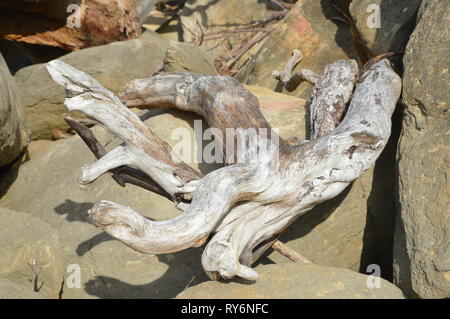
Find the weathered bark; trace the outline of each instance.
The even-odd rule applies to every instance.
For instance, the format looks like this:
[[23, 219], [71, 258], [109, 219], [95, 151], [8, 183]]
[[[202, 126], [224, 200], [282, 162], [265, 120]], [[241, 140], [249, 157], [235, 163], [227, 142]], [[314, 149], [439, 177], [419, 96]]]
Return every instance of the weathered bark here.
[[75, 50], [93, 46], [106, 44], [111, 42], [135, 38], [141, 34], [141, 17], [148, 15], [155, 1], [151, 0], [84, 0], [56, 1], [44, 0], [40, 1], [9, 0], [0, 2], [0, 18], [2, 22], [0, 26], [0, 37], [8, 40], [59, 47], [68, 50]]
[[[245, 147], [245, 156], [241, 157], [225, 142], [221, 147], [227, 166], [202, 177], [178, 159], [173, 162], [171, 148], [156, 137], [120, 100], [89, 76], [59, 61], [50, 62], [47, 67], [54, 81], [66, 87], [67, 98], [65, 103], [69, 110], [78, 110], [95, 120], [124, 141], [123, 145], [109, 152], [98, 161], [82, 171], [81, 184], [86, 185], [105, 172], [124, 165], [130, 165], [143, 171], [173, 198], [184, 212], [175, 219], [161, 222], [150, 221], [131, 209], [111, 202], [101, 201], [90, 210], [89, 217], [93, 224], [134, 249], [146, 253], [168, 253], [203, 244], [210, 235], [214, 234], [206, 246], [202, 258], [203, 267], [211, 279], [239, 277], [255, 279], [259, 276], [250, 266], [269, 243], [273, 244], [277, 236], [298, 217], [316, 205], [339, 194], [374, 163], [386, 144], [390, 134], [392, 114], [400, 94], [401, 82], [386, 59], [370, 66], [356, 86], [349, 108], [342, 121], [346, 103], [351, 97], [358, 71], [355, 61], [338, 61], [328, 66], [324, 75], [318, 78], [312, 101], [312, 140], [293, 145], [279, 138], [261, 114], [257, 99], [233, 78], [219, 76], [208, 76], [185, 73], [170, 73], [133, 81], [127, 86], [122, 98], [126, 105], [142, 107], [163, 106], [194, 112], [204, 117], [209, 124], [225, 135], [228, 128], [267, 128], [268, 134], [259, 136]], [[236, 131], [231, 140], [242, 138], [245, 132]]]

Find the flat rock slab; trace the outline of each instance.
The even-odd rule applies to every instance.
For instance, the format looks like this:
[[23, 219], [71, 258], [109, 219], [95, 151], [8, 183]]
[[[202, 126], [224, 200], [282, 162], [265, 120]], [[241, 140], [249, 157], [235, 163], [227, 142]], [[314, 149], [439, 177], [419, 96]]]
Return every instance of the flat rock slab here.
[[400, 289], [387, 281], [380, 279], [379, 289], [374, 286], [373, 278], [345, 269], [308, 264], [289, 263], [281, 265], [264, 265], [256, 268], [260, 276], [259, 280], [255, 283], [245, 282], [217, 282], [209, 281], [190, 288], [177, 295], [177, 299], [212, 299], [216, 298], [235, 299], [274, 299], [278, 298], [309, 299], [404, 299], [403, 295]]
[[[34, 298], [39, 296], [32, 294], [33, 288], [30, 281], [33, 277], [30, 265], [34, 259], [38, 276], [37, 286], [39, 288], [39, 295], [48, 298], [58, 298], [58, 294], [62, 283], [63, 277], [62, 256], [59, 244], [59, 235], [58, 231], [40, 219], [29, 214], [6, 209], [0, 207], [0, 224], [2, 228], [0, 235], [1, 250], [0, 251], [0, 277], [7, 278], [17, 284], [17, 287], [11, 290], [12, 294], [15, 290], [19, 296]], [[0, 280], [0, 299], [2, 294], [2, 283]], [[28, 288], [24, 291], [19, 285], [23, 285]]]
[[38, 293], [33, 292], [31, 286], [27, 286], [13, 282], [8, 279], [0, 278], [0, 299], [43, 299], [43, 297]]

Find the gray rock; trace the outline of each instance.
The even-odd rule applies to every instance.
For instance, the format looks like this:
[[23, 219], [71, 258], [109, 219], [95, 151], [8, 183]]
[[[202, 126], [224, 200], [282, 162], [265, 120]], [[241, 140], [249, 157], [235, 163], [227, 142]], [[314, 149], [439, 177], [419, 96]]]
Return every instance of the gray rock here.
[[271, 298], [310, 299], [404, 299], [402, 291], [389, 282], [379, 278], [380, 282], [379, 289], [374, 284], [375, 277], [371, 277], [346, 269], [308, 264], [289, 263], [281, 265], [265, 265], [257, 267], [260, 277], [255, 283], [235, 282], [219, 282], [209, 281], [187, 289], [177, 296], [178, 299], [198, 299], [202, 298], [209, 299], [215, 298], [236, 299], [267, 299]]
[[405, 66], [403, 100], [406, 106], [398, 152], [399, 196], [399, 210], [396, 224], [394, 254], [394, 282], [407, 294], [412, 297], [431, 298], [450, 298], [450, 223], [448, 210], [449, 152], [449, 109], [450, 93], [447, 86], [450, 82], [448, 44], [450, 33], [448, 14], [450, 7], [450, 1], [427, 1], [422, 3], [419, 13], [419, 22], [407, 46], [404, 62]]
[[[388, 52], [400, 52], [404, 49], [416, 22], [416, 15], [422, 0], [355, 0], [351, 2], [349, 9], [363, 42], [373, 55], [377, 55]], [[379, 19], [378, 24], [375, 19]]]
[[24, 125], [24, 113], [23, 106], [20, 99], [18, 90], [15, 82], [2, 55], [0, 53], [0, 167], [10, 163], [15, 160], [26, 146], [29, 140], [28, 133]]
[[[150, 73], [160, 69], [163, 64], [167, 49], [173, 46], [181, 59], [170, 63], [171, 70], [190, 70], [197, 73], [207, 73], [214, 69], [213, 64], [208, 64], [209, 58], [207, 54], [201, 50], [190, 46], [173, 44], [152, 31], [146, 31], [139, 39], [117, 42], [106, 45], [73, 52], [60, 58], [64, 62], [92, 75], [102, 83], [106, 88], [118, 94], [127, 82], [133, 79], [143, 77]], [[68, 127], [63, 118], [68, 113], [63, 105], [64, 97], [64, 89], [58, 85], [51, 79], [46, 70], [44, 64], [25, 67], [16, 73], [15, 78], [20, 89], [23, 102], [27, 110], [27, 118], [31, 131], [32, 140], [50, 138], [52, 129], [66, 130]], [[190, 64], [189, 55], [195, 56]], [[182, 65], [178, 65], [176, 61], [181, 61]]]
[[[277, 91], [281, 90], [280, 82], [273, 78], [272, 72], [276, 70], [283, 70], [294, 49], [300, 50], [304, 57], [295, 70], [305, 68], [310, 69], [321, 75], [326, 65], [337, 60], [355, 56], [351, 39], [348, 35], [348, 27], [341, 23], [337, 23], [331, 19], [339, 15], [339, 12], [333, 8], [328, 0], [298, 0], [287, 16], [276, 25], [268, 38], [246, 64], [239, 71], [236, 76], [240, 81], [247, 84], [264, 86]], [[285, 92], [308, 100], [312, 87], [307, 83], [303, 83], [295, 91]]]
[[[1, 250], [0, 255], [0, 277], [9, 279], [19, 284], [26, 286], [29, 293], [23, 296], [32, 298], [33, 287], [30, 281], [33, 278], [30, 263], [35, 259], [38, 274], [37, 283], [39, 290], [39, 295], [48, 298], [58, 298], [58, 294], [61, 287], [63, 276], [63, 270], [61, 262], [61, 253], [59, 245], [59, 238], [58, 231], [43, 221], [29, 214], [0, 208], [0, 223], [2, 226], [2, 231], [0, 235]], [[11, 291], [11, 294], [23, 294], [24, 290], [20, 288]], [[6, 289], [4, 285], [0, 290]]]

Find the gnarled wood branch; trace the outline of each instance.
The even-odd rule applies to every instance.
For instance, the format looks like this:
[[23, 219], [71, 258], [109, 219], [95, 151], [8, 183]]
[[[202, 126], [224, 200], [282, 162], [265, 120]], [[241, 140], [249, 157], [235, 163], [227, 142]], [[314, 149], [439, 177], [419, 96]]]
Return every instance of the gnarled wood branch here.
[[[156, 106], [175, 107], [182, 110], [194, 112], [204, 117], [211, 126], [226, 134], [228, 128], [266, 128], [269, 134], [257, 138], [246, 146], [244, 160], [229, 150], [227, 143], [222, 143], [223, 155], [228, 166], [219, 169], [203, 177], [179, 160], [173, 161], [170, 147], [153, 134], [120, 100], [89, 76], [59, 61], [50, 62], [47, 67], [54, 80], [65, 87], [68, 97], [65, 103], [69, 110], [79, 110], [98, 122], [124, 141], [123, 145], [109, 152], [96, 163], [82, 171], [81, 185], [88, 184], [107, 171], [123, 165], [129, 165], [140, 169], [175, 199], [180, 193], [185, 200], [178, 201], [184, 212], [174, 219], [161, 222], [150, 221], [131, 209], [111, 202], [101, 201], [89, 211], [90, 219], [95, 225], [132, 248], [145, 253], [167, 253], [203, 244], [209, 235], [214, 234], [203, 252], [202, 263], [207, 274], [214, 279], [238, 276], [248, 279], [255, 279], [259, 276], [250, 266], [266, 247], [265, 242], [270, 242], [297, 218], [318, 204], [336, 196], [373, 164], [384, 148], [390, 135], [391, 117], [400, 93], [401, 82], [387, 60], [382, 60], [369, 67], [353, 91], [358, 71], [355, 61], [338, 61], [327, 67], [323, 76], [318, 77], [312, 103], [312, 139], [299, 145], [293, 145], [279, 138], [261, 114], [257, 99], [234, 79], [228, 77], [196, 75], [187, 73], [170, 73], [133, 81], [127, 87], [121, 98], [127, 106], [149, 107]], [[233, 134], [232, 140], [242, 138], [245, 132]], [[353, 92], [353, 97], [346, 113], [346, 105]]]
[[292, 55], [285, 67], [283, 71], [273, 71], [273, 77], [281, 82], [284, 87], [289, 91], [294, 91], [301, 82], [306, 81], [314, 85], [320, 80], [320, 76], [314, 72], [310, 70], [306, 69], [301, 69], [297, 72], [293, 74], [292, 73], [297, 64], [303, 59], [302, 53], [298, 50], [293, 50]]

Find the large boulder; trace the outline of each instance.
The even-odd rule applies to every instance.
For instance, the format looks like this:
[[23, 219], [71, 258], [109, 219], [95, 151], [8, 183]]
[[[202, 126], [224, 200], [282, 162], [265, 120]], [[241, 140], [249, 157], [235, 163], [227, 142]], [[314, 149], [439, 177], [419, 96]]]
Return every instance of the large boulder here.
[[[355, 56], [351, 38], [348, 34], [348, 27], [344, 24], [334, 22], [332, 18], [339, 16], [339, 12], [333, 8], [328, 0], [298, 0], [287, 16], [273, 29], [270, 35], [250, 60], [240, 70], [236, 76], [240, 81], [247, 84], [264, 86], [277, 91], [281, 90], [279, 81], [275, 80], [272, 75], [273, 70], [283, 70], [294, 49], [300, 50], [304, 57], [295, 70], [303, 68], [310, 69], [321, 75], [326, 65], [337, 60]], [[307, 83], [302, 83], [295, 91], [288, 93], [303, 98], [308, 99], [312, 87]]]
[[24, 112], [17, 87], [15, 82], [2, 55], [0, 53], [0, 167], [10, 163], [17, 158], [27, 144], [28, 140], [28, 133], [24, 126]]
[[[0, 222], [2, 229], [0, 236], [1, 249], [0, 254], [0, 277], [7, 279], [20, 285], [27, 286], [27, 292], [24, 296], [21, 288], [13, 289], [20, 295], [27, 298], [34, 298], [39, 296], [33, 294], [33, 286], [31, 283], [33, 276], [31, 265], [34, 259], [37, 273], [37, 287], [41, 296], [48, 298], [57, 298], [63, 281], [63, 270], [61, 260], [61, 253], [59, 245], [59, 238], [58, 231], [40, 219], [30, 214], [15, 211], [3, 208], [0, 208]], [[5, 282], [0, 280], [0, 299], [3, 292]], [[11, 299], [16, 294], [11, 291]]]
[[[147, 31], [138, 39], [114, 43], [70, 53], [59, 59], [83, 71], [93, 75], [107, 88], [115, 93], [119, 93], [127, 82], [133, 79], [142, 77], [161, 68], [164, 62], [167, 50], [170, 49], [170, 56], [178, 57], [178, 59], [169, 59], [166, 64], [171, 71], [187, 70], [198, 73], [214, 73], [215, 71], [211, 57], [200, 49], [193, 46], [170, 42], [152, 31]], [[32, 139], [51, 138], [51, 129], [58, 129], [63, 130], [69, 128], [63, 119], [67, 112], [63, 105], [64, 97], [64, 89], [54, 82], [50, 77], [43, 64], [23, 68], [16, 73], [15, 78], [21, 92], [22, 100], [27, 110], [27, 122], [30, 126]], [[190, 59], [186, 58], [191, 55], [195, 58]]]
[[[290, 263], [281, 265], [263, 265], [256, 268], [260, 276], [257, 282], [251, 284], [239, 282], [225, 282], [209, 281], [187, 289], [177, 296], [178, 299], [208, 299], [212, 298], [237, 299], [323, 299], [404, 299], [402, 291], [389, 282], [382, 279], [360, 274], [347, 269], [320, 266], [313, 264], [306, 264]], [[379, 279], [379, 286], [375, 285]]]
[[388, 52], [401, 52], [405, 47], [410, 35], [414, 28], [416, 19], [416, 15], [422, 0], [353, 0], [350, 4], [350, 13], [365, 45], [373, 55], [377, 55]]
[[449, 66], [450, 62], [447, 45], [450, 34], [448, 14], [450, 7], [450, 1], [426, 1], [422, 3], [419, 13], [419, 22], [408, 44], [404, 59], [405, 66], [403, 99], [405, 106], [403, 125], [398, 152], [398, 172], [399, 210], [396, 225], [394, 255], [394, 274], [395, 282], [408, 296], [426, 298], [450, 298], [450, 223], [448, 209], [449, 198], [448, 194], [449, 186], [449, 129], [450, 123], [448, 105], [450, 98], [448, 87], [450, 80]]

